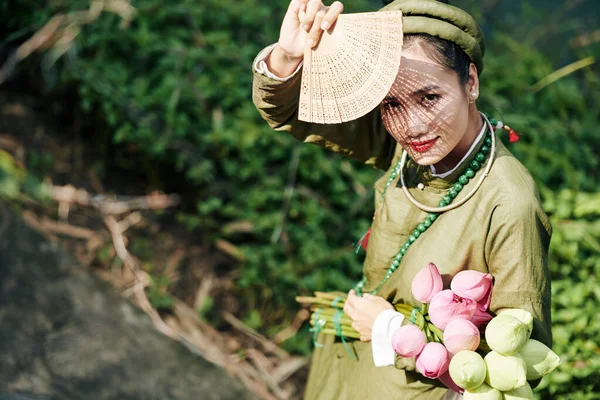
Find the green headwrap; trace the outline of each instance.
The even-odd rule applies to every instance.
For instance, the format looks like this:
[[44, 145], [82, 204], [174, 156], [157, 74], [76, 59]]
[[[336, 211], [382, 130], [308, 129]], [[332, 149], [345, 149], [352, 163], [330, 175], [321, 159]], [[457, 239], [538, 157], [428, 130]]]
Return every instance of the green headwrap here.
[[435, 0], [396, 0], [379, 10], [384, 11], [402, 10], [405, 34], [413, 34], [424, 33], [447, 40], [454, 43], [464, 50], [476, 66], [479, 74], [483, 71], [483, 56], [485, 52], [485, 44], [483, 34], [478, 24], [468, 13], [456, 7], [445, 4]]

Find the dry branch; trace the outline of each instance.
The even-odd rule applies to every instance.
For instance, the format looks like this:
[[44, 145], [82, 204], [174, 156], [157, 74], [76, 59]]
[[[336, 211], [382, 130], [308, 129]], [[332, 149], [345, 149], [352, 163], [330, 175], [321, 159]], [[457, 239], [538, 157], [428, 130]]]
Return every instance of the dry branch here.
[[273, 369], [273, 365], [266, 356], [262, 353], [254, 349], [248, 349], [247, 353], [250, 359], [253, 363], [257, 369], [261, 376], [261, 381], [265, 382], [269, 388], [275, 395], [278, 399], [287, 400], [291, 394], [286, 392], [280, 388], [279, 384], [273, 377], [272, 373]]
[[85, 11], [74, 11], [66, 14], [60, 13], [51, 18], [47, 23], [16, 49], [14, 53], [9, 56], [0, 69], [0, 85], [14, 72], [18, 63], [37, 51], [53, 50], [54, 61], [66, 53], [72, 46], [82, 27], [91, 23], [97, 19], [103, 11], [117, 13], [122, 19], [121, 27], [127, 26], [135, 14], [135, 9], [128, 0], [91, 0], [89, 9]]
[[[83, 189], [67, 186], [50, 186], [51, 197], [67, 210], [74, 204], [93, 208], [102, 214], [105, 225], [110, 235], [117, 260], [125, 266], [125, 272], [130, 274], [130, 284], [123, 294], [128, 296], [133, 295], [139, 305], [150, 317], [156, 329], [165, 335], [180, 342], [192, 352], [225, 369], [232, 375], [238, 377], [247, 388], [264, 400], [290, 400], [293, 394], [293, 384], [284, 382], [295, 372], [306, 365], [307, 360], [291, 356], [271, 341], [247, 326], [233, 315], [226, 312], [222, 315], [234, 328], [256, 341], [268, 353], [275, 357], [270, 358], [256, 349], [246, 349], [246, 361], [242, 352], [231, 354], [232, 340], [201, 320], [197, 311], [176, 298], [172, 311], [173, 315], [163, 319], [150, 302], [146, 294], [146, 287], [151, 284], [150, 278], [146, 272], [141, 269], [139, 261], [128, 251], [125, 232], [143, 219], [139, 210], [166, 208], [177, 204], [179, 200], [178, 196], [155, 193], [137, 197], [94, 195]], [[88, 246], [93, 240], [97, 241], [100, 236], [89, 229], [73, 226], [63, 222], [37, 222], [40, 227], [51, 233], [66, 234], [74, 238], [88, 239]], [[186, 254], [184, 248], [179, 248], [168, 260], [165, 271], [169, 275], [173, 274], [179, 264]], [[200, 307], [204, 302], [214, 284], [213, 279], [205, 279], [198, 290], [195, 303]], [[228, 242], [221, 240], [216, 244], [220, 250], [235, 257], [238, 249]], [[300, 310], [289, 329], [293, 330], [307, 318]], [[116, 214], [124, 215], [123, 219], [117, 220]], [[239, 348], [239, 342], [235, 341], [235, 347]]]
[[271, 341], [251, 328], [246, 325], [232, 314], [227, 312], [223, 312], [222, 315], [225, 320], [235, 328], [244, 333], [251, 338], [258, 342], [266, 351], [270, 352], [278, 357], [282, 359], [289, 359], [290, 355]]
[[279, 344], [292, 337], [296, 335], [298, 331], [306, 320], [310, 317], [310, 312], [306, 309], [300, 309], [297, 313], [290, 325], [284, 329], [273, 336], [272, 339], [275, 343]]
[[99, 236], [97, 232], [88, 228], [73, 225], [66, 223], [55, 221], [45, 217], [43, 217], [38, 219], [39, 226], [42, 230], [51, 232], [56, 234], [65, 235], [73, 238], [90, 240]]
[[50, 195], [52, 199], [60, 203], [65, 203], [70, 205], [75, 204], [86, 206], [90, 206], [97, 209], [103, 214], [111, 215], [120, 214], [137, 210], [153, 210], [169, 208], [178, 205], [180, 200], [179, 196], [175, 194], [166, 195], [161, 193], [155, 192], [142, 196], [133, 197], [129, 196], [109, 196], [101, 194], [93, 195], [83, 189], [78, 189], [71, 185], [61, 186], [52, 185], [50, 188]]
[[116, 220], [113, 216], [108, 215], [104, 217], [104, 221], [111, 235], [116, 252], [118, 256], [134, 275], [136, 282], [134, 293], [140, 306], [150, 317], [156, 329], [167, 336], [177, 340], [179, 336], [167, 325], [166, 325], [156, 310], [152, 306], [145, 293], [145, 280], [147, 279], [139, 268], [136, 261], [126, 248], [124, 239], [122, 226]]
[[295, 373], [302, 368], [308, 365], [310, 359], [306, 357], [294, 357], [286, 361], [282, 361], [273, 372], [273, 378], [277, 383], [281, 383], [285, 381]]

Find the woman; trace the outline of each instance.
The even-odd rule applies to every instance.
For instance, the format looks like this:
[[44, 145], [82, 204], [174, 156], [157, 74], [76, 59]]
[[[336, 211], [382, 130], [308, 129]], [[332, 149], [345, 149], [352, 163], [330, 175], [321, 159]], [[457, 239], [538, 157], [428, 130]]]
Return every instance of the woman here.
[[[490, 310], [495, 313], [505, 308], [523, 308], [536, 317], [533, 336], [550, 347], [550, 281], [547, 264], [551, 227], [541, 207], [536, 187], [529, 173], [498, 139], [494, 141], [492, 125], [478, 111], [476, 101], [479, 95], [479, 74], [483, 68], [484, 41], [480, 29], [470, 15], [461, 10], [434, 0], [396, 0], [383, 9], [403, 11], [405, 40], [402, 63], [394, 84], [379, 108], [357, 120], [339, 125], [318, 125], [297, 121], [301, 63], [305, 41], [315, 47], [324, 29], [332, 26], [344, 7], [338, 1], [327, 7], [318, 0], [292, 0], [282, 24], [279, 41], [259, 54], [254, 64], [253, 99], [262, 116], [275, 130], [287, 132], [298, 139], [342, 153], [388, 172], [376, 184], [376, 208], [363, 271], [365, 277], [357, 289], [378, 294], [359, 297], [351, 290], [344, 310], [354, 321], [353, 326], [361, 335], [361, 340], [349, 343], [356, 357], [349, 354], [343, 344], [333, 336], [318, 338], [324, 346], [315, 349], [304, 399], [431, 399], [450, 398], [448, 391], [438, 380], [429, 380], [415, 371], [413, 360], [395, 358], [390, 352], [389, 338], [402, 319], [392, 309], [392, 304], [400, 302], [418, 306], [410, 287], [413, 277], [430, 262], [435, 263], [444, 277], [445, 289], [456, 272], [469, 269], [492, 273], [495, 280]], [[411, 158], [401, 171], [397, 164], [404, 149]], [[404, 191], [395, 175], [402, 175], [408, 190]]]

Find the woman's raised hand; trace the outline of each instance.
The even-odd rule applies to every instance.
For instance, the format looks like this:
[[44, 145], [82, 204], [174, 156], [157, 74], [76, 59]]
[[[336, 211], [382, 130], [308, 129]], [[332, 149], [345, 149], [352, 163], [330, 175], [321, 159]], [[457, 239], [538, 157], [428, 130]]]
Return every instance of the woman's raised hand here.
[[270, 70], [278, 76], [283, 77], [290, 75], [296, 68], [302, 59], [304, 54], [305, 43], [312, 47], [317, 45], [322, 35], [323, 31], [329, 29], [335, 22], [343, 10], [343, 4], [337, 0], [330, 6], [325, 6], [321, 0], [291, 0], [282, 24], [278, 44], [267, 61]]
[[325, 6], [321, 0], [292, 0], [283, 21], [280, 32], [279, 45], [283, 51], [287, 53], [290, 57], [303, 57], [305, 42], [308, 42], [310, 47], [314, 47], [319, 41], [324, 30], [329, 29], [335, 22], [343, 10], [342, 2], [336, 1], [329, 7]]

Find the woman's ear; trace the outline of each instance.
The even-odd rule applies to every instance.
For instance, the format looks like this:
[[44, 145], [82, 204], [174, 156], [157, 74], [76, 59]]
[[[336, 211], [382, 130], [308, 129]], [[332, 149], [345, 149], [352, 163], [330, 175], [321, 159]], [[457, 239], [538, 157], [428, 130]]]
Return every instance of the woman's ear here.
[[474, 63], [470, 63], [469, 68], [469, 75], [468, 80], [466, 85], [470, 102], [473, 102], [478, 99], [479, 95], [479, 85], [478, 72], [476, 67]]

